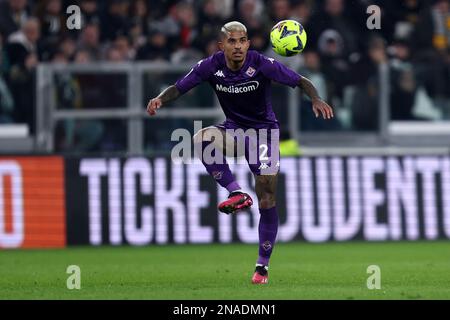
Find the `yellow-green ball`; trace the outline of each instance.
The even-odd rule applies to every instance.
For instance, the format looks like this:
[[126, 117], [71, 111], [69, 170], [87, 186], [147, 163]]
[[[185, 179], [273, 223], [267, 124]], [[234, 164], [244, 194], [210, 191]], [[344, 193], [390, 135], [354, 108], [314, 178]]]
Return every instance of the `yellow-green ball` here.
[[301, 53], [304, 49], [306, 45], [307, 40], [307, 36], [306, 32], [301, 24], [294, 20], [284, 20], [277, 23], [271, 30], [270, 37], [272, 48], [276, 53], [282, 56], [292, 56]]

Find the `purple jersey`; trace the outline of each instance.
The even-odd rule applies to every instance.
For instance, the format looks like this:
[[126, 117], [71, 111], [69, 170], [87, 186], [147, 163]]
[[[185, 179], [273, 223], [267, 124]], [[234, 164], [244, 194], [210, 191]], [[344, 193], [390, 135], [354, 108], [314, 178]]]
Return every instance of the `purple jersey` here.
[[207, 81], [215, 91], [226, 117], [226, 122], [234, 123], [243, 128], [278, 128], [278, 122], [273, 111], [271, 101], [271, 80], [296, 88], [302, 76], [273, 59], [265, 56], [256, 51], [249, 50], [242, 68], [237, 71], [230, 70], [226, 65], [224, 53], [220, 51], [198, 62], [187, 75], [177, 81], [175, 85], [182, 95], [203, 81]]

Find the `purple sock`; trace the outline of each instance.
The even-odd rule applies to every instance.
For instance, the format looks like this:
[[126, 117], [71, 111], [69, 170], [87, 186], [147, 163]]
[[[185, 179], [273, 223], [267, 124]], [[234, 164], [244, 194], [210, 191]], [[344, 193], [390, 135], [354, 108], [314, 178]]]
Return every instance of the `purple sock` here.
[[259, 256], [256, 264], [269, 265], [269, 261], [275, 241], [278, 229], [278, 216], [276, 206], [268, 209], [260, 209], [260, 218], [258, 230], [259, 232]]
[[[218, 152], [221, 160], [219, 163], [207, 163], [202, 155], [200, 158], [205, 167], [207, 171], [216, 181], [218, 183], [223, 187], [227, 189], [230, 193], [240, 189], [239, 185], [236, 181], [227, 163], [225, 158], [219, 150], [215, 149], [211, 153], [212, 156], [215, 157], [217, 151]], [[203, 155], [203, 150], [212, 142], [208, 141], [203, 141], [201, 145], [201, 154]], [[198, 146], [196, 146], [198, 155], [200, 150], [198, 150]]]

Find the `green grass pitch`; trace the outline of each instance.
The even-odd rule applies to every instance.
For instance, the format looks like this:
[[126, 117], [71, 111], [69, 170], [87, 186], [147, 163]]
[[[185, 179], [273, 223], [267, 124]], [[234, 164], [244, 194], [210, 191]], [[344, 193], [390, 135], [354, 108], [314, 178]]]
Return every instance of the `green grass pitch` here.
[[[257, 253], [257, 245], [234, 244], [220, 245], [177, 245], [142, 247], [75, 247], [58, 250], [0, 250], [0, 299], [202, 299], [398, 299], [450, 299], [450, 243], [446, 241], [427, 242], [385, 242], [377, 243], [357, 242], [314, 244], [298, 242], [276, 245], [271, 262], [269, 284], [265, 286], [254, 286], [250, 282]], [[67, 290], [66, 282], [69, 275], [66, 271], [68, 265], [78, 265], [81, 269], [81, 290]], [[381, 269], [381, 289], [369, 290], [366, 285], [369, 275], [366, 268], [370, 265], [378, 265]]]

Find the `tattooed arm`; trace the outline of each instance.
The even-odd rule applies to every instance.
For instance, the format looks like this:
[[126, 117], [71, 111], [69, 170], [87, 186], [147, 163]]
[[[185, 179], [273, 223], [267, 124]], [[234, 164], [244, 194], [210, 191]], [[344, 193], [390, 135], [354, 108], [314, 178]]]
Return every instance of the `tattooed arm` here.
[[312, 104], [313, 111], [317, 118], [321, 113], [324, 119], [329, 119], [335, 116], [333, 114], [333, 109], [324, 101], [320, 97], [316, 89], [310, 80], [305, 77], [302, 77], [299, 82], [298, 85], [308, 97], [310, 97]]
[[164, 103], [177, 99], [181, 94], [178, 90], [175, 85], [171, 85], [159, 94], [157, 97], [150, 100], [147, 106], [147, 112], [151, 115], [155, 115], [156, 113], [156, 109], [159, 109]]

